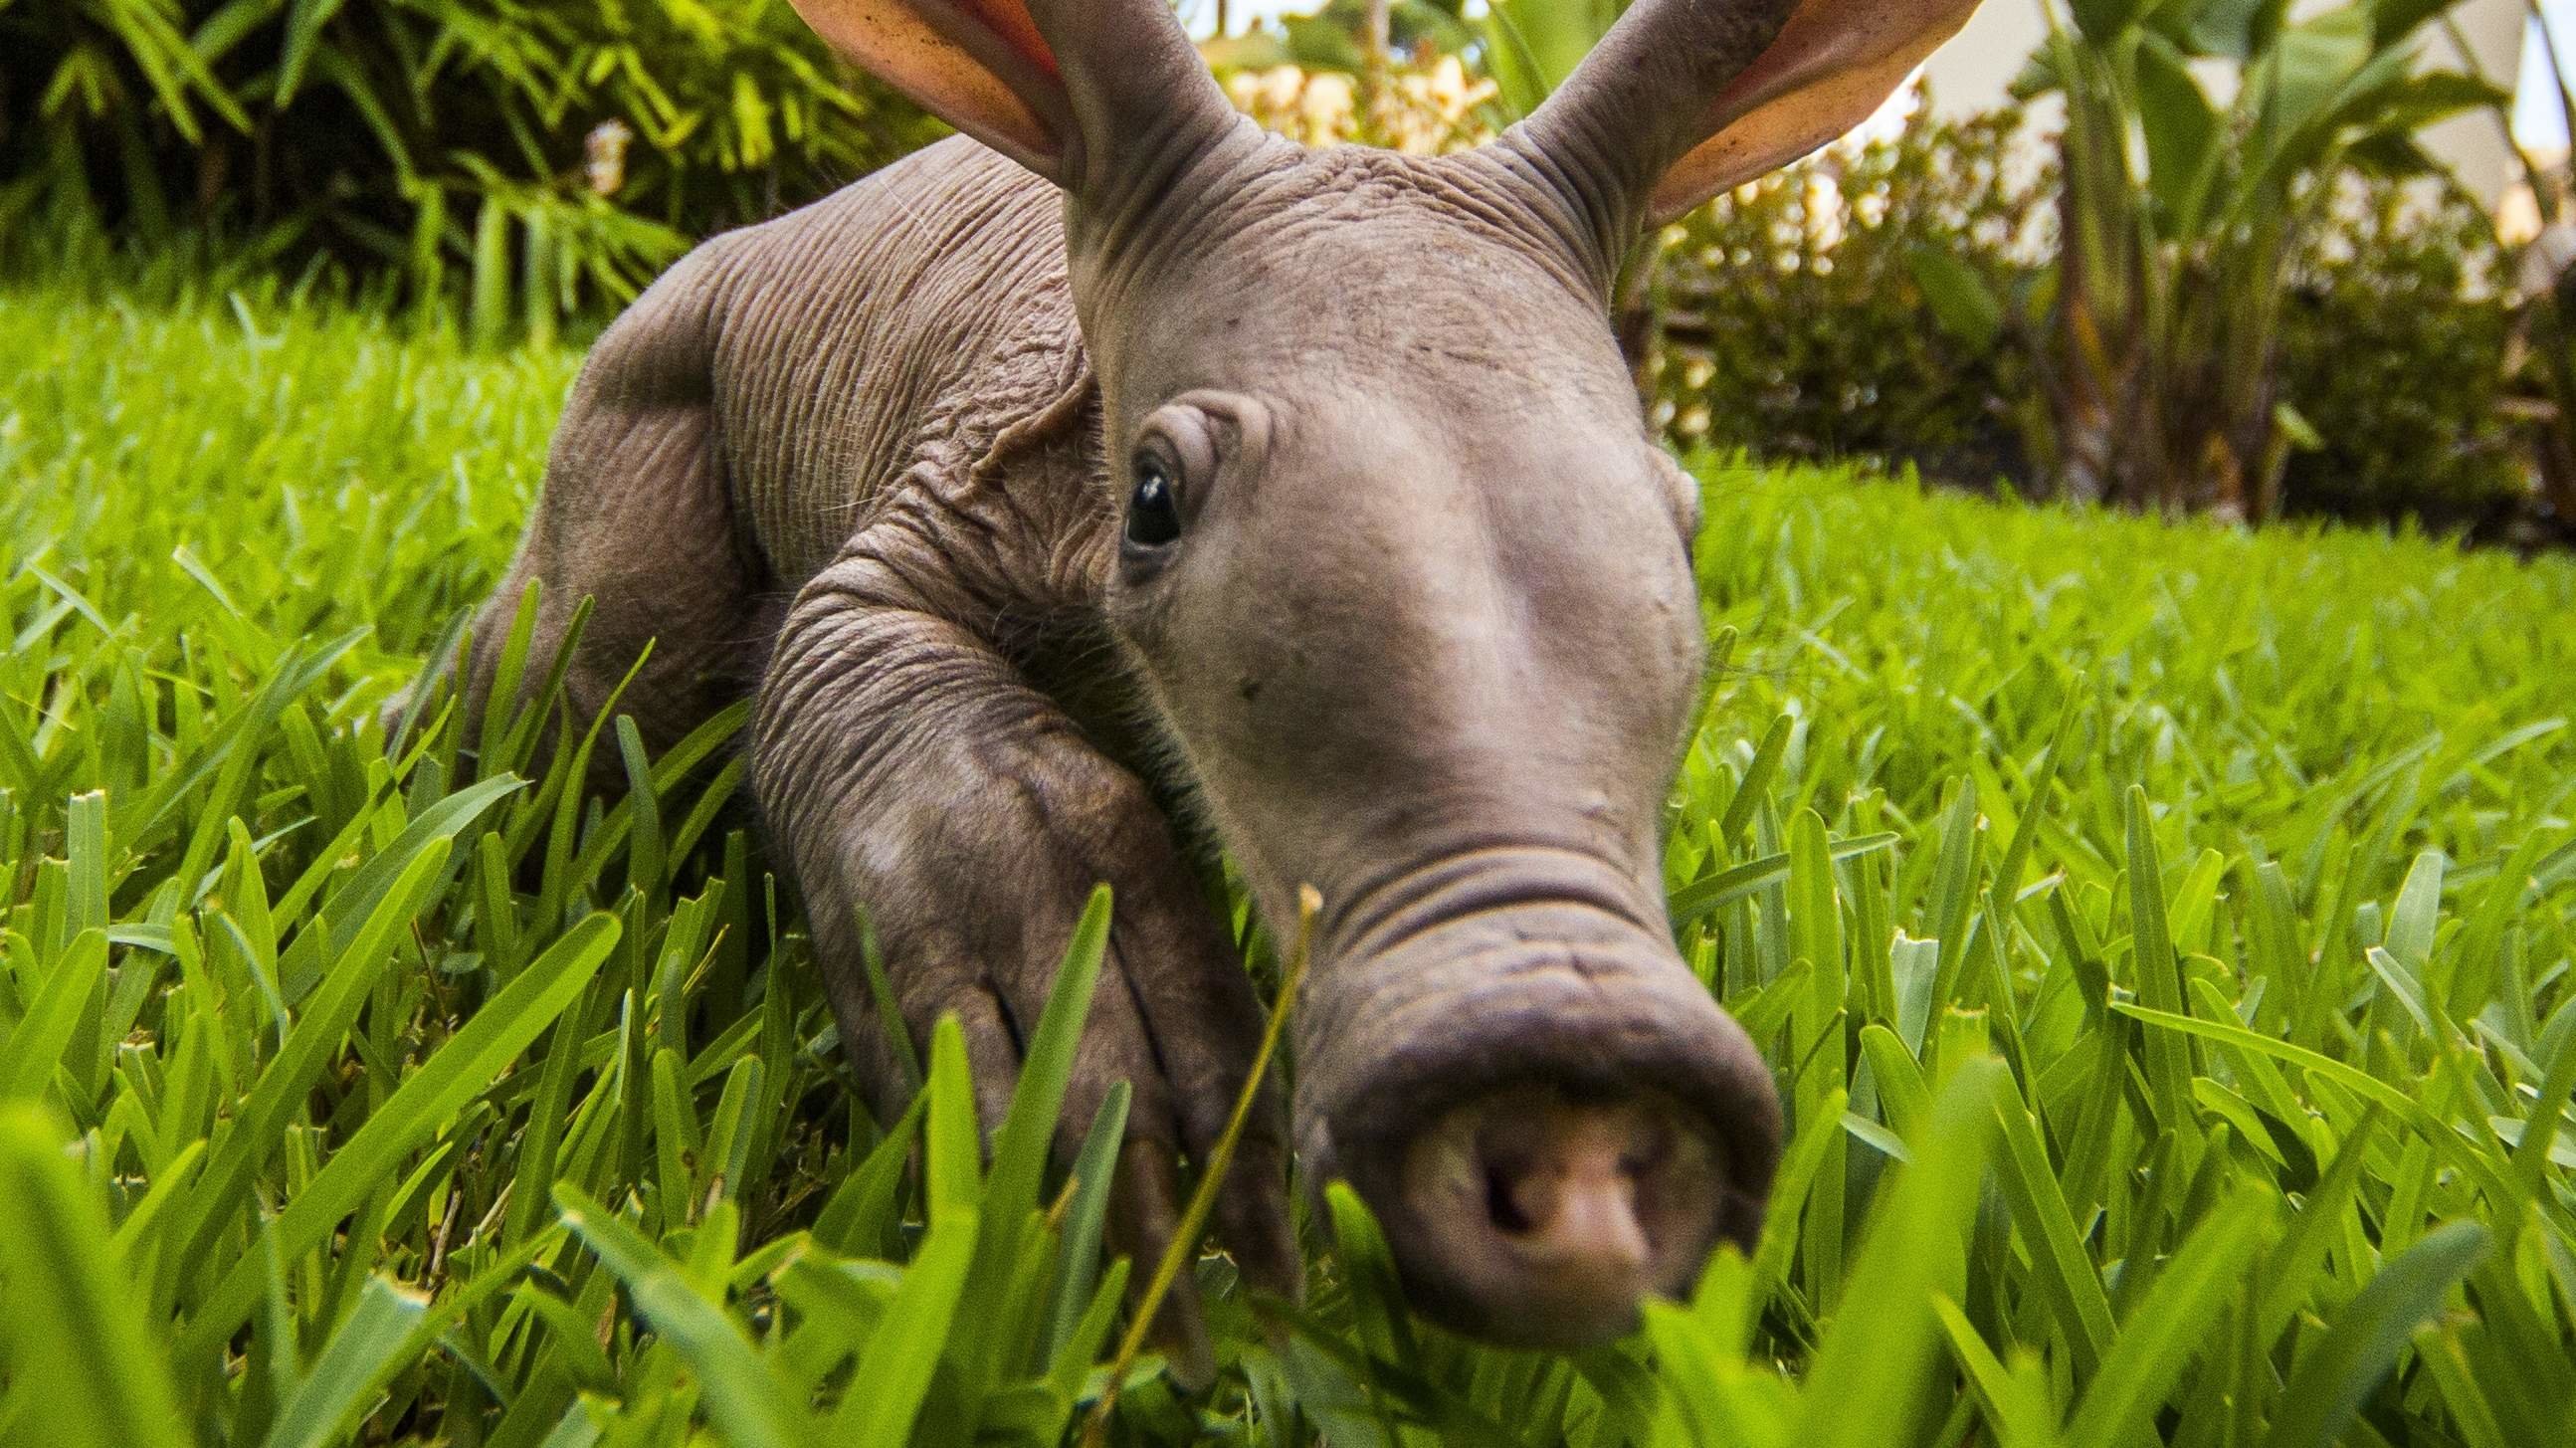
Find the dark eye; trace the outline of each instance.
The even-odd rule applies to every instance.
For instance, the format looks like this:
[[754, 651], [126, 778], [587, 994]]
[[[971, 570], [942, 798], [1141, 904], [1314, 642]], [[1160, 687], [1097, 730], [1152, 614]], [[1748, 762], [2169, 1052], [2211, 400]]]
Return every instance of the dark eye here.
[[1126, 545], [1139, 549], [1158, 549], [1177, 540], [1182, 530], [1177, 494], [1167, 461], [1150, 452], [1140, 454], [1132, 464], [1135, 482], [1127, 507], [1124, 534]]

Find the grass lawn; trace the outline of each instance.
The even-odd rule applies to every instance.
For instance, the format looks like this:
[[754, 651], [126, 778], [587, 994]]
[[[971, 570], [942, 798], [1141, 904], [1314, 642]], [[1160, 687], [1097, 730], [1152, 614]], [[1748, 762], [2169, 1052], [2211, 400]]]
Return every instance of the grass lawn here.
[[[1245, 1301], [1222, 1258], [1200, 1260], [1225, 1371], [1201, 1400], [1133, 1361], [1102, 1441], [2093, 1445], [2553, 1444], [2576, 1439], [2576, 777], [2576, 566], [2340, 532], [2243, 533], [1992, 505], [1829, 472], [1711, 465], [1701, 581], [1723, 664], [1674, 800], [1669, 867], [1678, 939], [1771, 1056], [1794, 1128], [1766, 1238], [1617, 1348], [1569, 1359], [1475, 1349], [1405, 1316], [1369, 1224], [1340, 1197], [1308, 1222], [1313, 1288], [1300, 1309]], [[0, 1352], [0, 1444], [63, 1445], [1046, 1443], [1081, 1434], [1112, 1375], [1121, 1270], [1096, 1264], [1102, 1157], [1058, 1180], [1035, 1155], [1062, 1075], [1033, 1065], [989, 1166], [980, 1161], [953, 1037], [930, 1044], [924, 1104], [887, 1136], [859, 1114], [790, 908], [723, 806], [742, 782], [719, 727], [659, 763], [599, 732], [639, 787], [604, 805], [565, 789], [577, 761], [505, 746], [500, 777], [466, 779], [444, 727], [389, 763], [373, 713], [499, 570], [528, 506], [574, 353], [479, 356], [354, 315], [267, 299], [149, 309], [37, 289], [0, 303]], [[1070, 1044], [1077, 988], [1032, 1057]]]

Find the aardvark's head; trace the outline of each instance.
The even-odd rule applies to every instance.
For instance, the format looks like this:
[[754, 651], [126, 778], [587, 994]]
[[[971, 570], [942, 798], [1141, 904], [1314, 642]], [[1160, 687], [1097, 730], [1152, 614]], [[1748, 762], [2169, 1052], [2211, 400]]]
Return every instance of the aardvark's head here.
[[1379, 1215], [1416, 1297], [1452, 1323], [1496, 1340], [1570, 1346], [1629, 1324], [1641, 1294], [1683, 1288], [1718, 1239], [1754, 1236], [1779, 1147], [1779, 1110], [1764, 1062], [1674, 951], [1659, 884], [1660, 809], [1696, 696], [1703, 641], [1688, 553], [1697, 493], [1648, 436], [1606, 314], [1611, 280], [1640, 230], [1807, 152], [1863, 119], [1973, 7], [1974, 0], [1639, 0], [1546, 105], [1489, 146], [1436, 160], [1354, 148], [1308, 152], [1236, 116], [1160, 0], [796, 0], [827, 38], [944, 117], [1065, 189], [1072, 287], [1098, 378], [1122, 530], [1110, 618], [1269, 922], [1288, 935], [1301, 882], [1322, 892], [1315, 970], [1298, 1018], [1297, 1140], [1311, 1178], [1347, 1177]]

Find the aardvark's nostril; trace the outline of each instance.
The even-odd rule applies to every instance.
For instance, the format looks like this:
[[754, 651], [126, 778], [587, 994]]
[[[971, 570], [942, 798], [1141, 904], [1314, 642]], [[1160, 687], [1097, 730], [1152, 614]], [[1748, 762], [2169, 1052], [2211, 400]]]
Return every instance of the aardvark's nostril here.
[[1522, 1210], [1517, 1199], [1517, 1182], [1501, 1169], [1489, 1164], [1485, 1168], [1488, 1219], [1499, 1230], [1509, 1235], [1523, 1235], [1537, 1226]]
[[1522, 1088], [1455, 1113], [1462, 1123], [1473, 1122], [1473, 1150], [1486, 1176], [1490, 1222], [1534, 1262], [1582, 1262], [1623, 1275], [1644, 1267], [1649, 1249], [1639, 1217], [1641, 1181], [1668, 1155], [1673, 1129], [1660, 1108], [1636, 1101], [1575, 1105], [1544, 1088]]
[[1714, 1155], [1677, 1103], [1654, 1093], [1607, 1101], [1575, 1101], [1553, 1086], [1523, 1084], [1452, 1109], [1416, 1138], [1406, 1152], [1403, 1215], [1429, 1232], [1424, 1248], [1441, 1259], [1440, 1275], [1474, 1306], [1489, 1335], [1531, 1343], [1570, 1344], [1616, 1334], [1632, 1321], [1641, 1296], [1678, 1287], [1703, 1259], [1723, 1186]]

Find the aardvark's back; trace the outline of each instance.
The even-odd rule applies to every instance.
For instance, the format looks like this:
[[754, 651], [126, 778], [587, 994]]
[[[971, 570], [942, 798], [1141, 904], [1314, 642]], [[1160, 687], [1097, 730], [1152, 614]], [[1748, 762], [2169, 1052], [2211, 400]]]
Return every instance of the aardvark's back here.
[[983, 147], [959, 138], [930, 147], [797, 212], [711, 240], [678, 263], [604, 333], [577, 383], [550, 451], [543, 498], [511, 573], [475, 622], [475, 664], [466, 671], [466, 718], [477, 720], [518, 600], [531, 579], [544, 584], [533, 658], [547, 659], [583, 595], [596, 603], [566, 688], [580, 716], [596, 713], [649, 640], [653, 654], [617, 702], [663, 748], [758, 683], [779, 610], [861, 528], [906, 519], [923, 567], [978, 612], [1040, 611], [1082, 565], [1064, 543], [1108, 503], [1089, 486], [1092, 383], [1066, 287], [1060, 195]]

